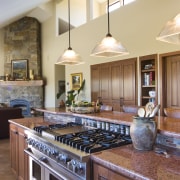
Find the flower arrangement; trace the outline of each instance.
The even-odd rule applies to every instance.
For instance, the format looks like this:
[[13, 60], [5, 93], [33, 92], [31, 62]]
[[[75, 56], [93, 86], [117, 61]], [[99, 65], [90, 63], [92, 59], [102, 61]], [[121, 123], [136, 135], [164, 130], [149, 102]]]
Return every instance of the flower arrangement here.
[[80, 92], [84, 89], [85, 83], [85, 78], [82, 82], [82, 83], [79, 89], [75, 91], [76, 90], [71, 90], [67, 92], [66, 106], [70, 106], [75, 103], [75, 98], [78, 94], [79, 95]]

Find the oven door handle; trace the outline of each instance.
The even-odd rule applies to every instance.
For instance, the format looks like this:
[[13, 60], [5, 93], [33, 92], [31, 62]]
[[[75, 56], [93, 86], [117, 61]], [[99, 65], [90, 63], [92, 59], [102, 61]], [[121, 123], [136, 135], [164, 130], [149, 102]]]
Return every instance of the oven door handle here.
[[36, 157], [33, 153], [31, 149], [32, 148], [28, 148], [23, 151], [30, 156], [35, 160], [40, 163], [47, 163], [47, 158], [43, 156], [39, 158]]
[[26, 148], [28, 149], [24, 149], [24, 151], [27, 155], [31, 156], [34, 160], [39, 161], [39, 160], [35, 155], [34, 156], [32, 151], [31, 148]]
[[41, 158], [37, 158], [33, 153], [31, 149], [32, 148], [28, 148], [23, 151], [33, 159], [38, 162], [45, 167], [55, 174], [61, 179], [59, 180], [64, 180], [73, 179], [69, 177], [70, 176], [65, 175], [63, 171], [65, 171], [65, 169], [62, 171], [61, 169], [61, 173], [57, 173], [54, 169], [49, 166], [48, 165], [48, 161], [46, 157], [44, 156], [39, 157]]

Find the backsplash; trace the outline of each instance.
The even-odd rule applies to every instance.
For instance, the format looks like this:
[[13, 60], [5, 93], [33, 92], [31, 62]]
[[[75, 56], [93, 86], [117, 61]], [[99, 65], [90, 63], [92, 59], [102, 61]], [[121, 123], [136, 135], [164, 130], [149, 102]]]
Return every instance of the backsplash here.
[[162, 145], [174, 148], [180, 149], [180, 139], [173, 137], [169, 137], [164, 135], [158, 134], [157, 133], [156, 143], [158, 144], [162, 144]]

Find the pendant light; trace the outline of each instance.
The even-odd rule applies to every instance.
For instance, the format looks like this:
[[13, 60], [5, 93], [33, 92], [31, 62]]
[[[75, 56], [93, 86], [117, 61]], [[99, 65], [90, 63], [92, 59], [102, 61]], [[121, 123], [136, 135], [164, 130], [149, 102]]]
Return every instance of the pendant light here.
[[125, 48], [124, 48], [120, 42], [117, 42], [117, 40], [113, 38], [111, 34], [110, 35], [110, 30], [109, 13], [109, 0], [107, 0], [107, 9], [108, 25], [108, 32], [106, 36], [101, 42], [100, 44], [96, 45], [94, 49], [92, 51], [91, 56], [107, 57], [111, 57], [125, 55], [129, 54]]
[[68, 13], [69, 29], [69, 46], [67, 50], [66, 49], [62, 56], [59, 57], [57, 63], [55, 64], [62, 65], [76, 65], [83, 64], [84, 62], [83, 60], [82, 62], [80, 55], [75, 52], [71, 47], [70, 34], [70, 0], [68, 0]]
[[161, 31], [159, 35], [156, 39], [161, 41], [175, 44], [180, 44], [180, 14], [179, 14], [171, 20], [167, 22], [165, 26], [162, 31]]

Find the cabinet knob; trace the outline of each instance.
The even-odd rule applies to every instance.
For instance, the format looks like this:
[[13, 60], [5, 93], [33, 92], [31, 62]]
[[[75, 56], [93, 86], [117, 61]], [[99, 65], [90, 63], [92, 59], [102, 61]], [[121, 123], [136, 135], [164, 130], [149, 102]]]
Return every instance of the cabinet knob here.
[[98, 174], [98, 180], [108, 180], [108, 179]]

